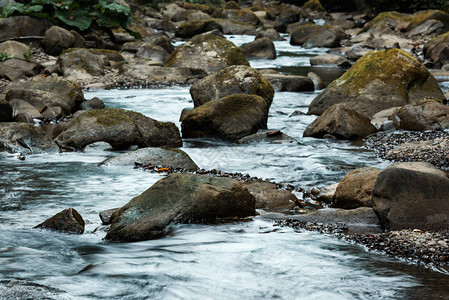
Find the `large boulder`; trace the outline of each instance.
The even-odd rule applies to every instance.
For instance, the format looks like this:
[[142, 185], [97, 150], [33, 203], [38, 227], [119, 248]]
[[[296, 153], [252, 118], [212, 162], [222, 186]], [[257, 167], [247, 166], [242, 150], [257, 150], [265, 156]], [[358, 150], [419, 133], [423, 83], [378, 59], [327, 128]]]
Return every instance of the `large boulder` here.
[[58, 213], [52, 217], [48, 219], [34, 227], [35, 228], [47, 229], [61, 232], [65, 233], [82, 234], [84, 231], [85, 224], [84, 220], [80, 214], [76, 210], [72, 208], [68, 208]]
[[438, 36], [432, 39], [424, 45], [423, 51], [425, 59], [430, 59], [434, 62], [438, 63], [442, 65], [449, 63], [449, 32]]
[[442, 104], [438, 101], [431, 99], [424, 99], [404, 106], [395, 113], [392, 117], [395, 127], [405, 130], [418, 131], [441, 129], [449, 128], [449, 106]]
[[322, 138], [326, 135], [331, 135], [339, 139], [346, 139], [363, 138], [377, 131], [376, 127], [370, 123], [370, 119], [343, 103], [333, 105], [307, 127], [303, 135], [305, 137], [311, 137]]
[[424, 65], [418, 62], [408, 53], [402, 50], [396, 49], [371, 51], [358, 60], [350, 69], [339, 78], [335, 80], [310, 103], [308, 114], [321, 114], [332, 105], [343, 102], [364, 115], [369, 117], [382, 110], [397, 106], [401, 106], [426, 97], [433, 97], [437, 99], [444, 99], [444, 96], [437, 82]]
[[8, 54], [10, 58], [26, 59], [30, 59], [31, 57], [31, 52], [30, 48], [26, 45], [22, 43], [15, 41], [7, 41], [0, 43], [0, 52], [2, 52]]
[[120, 241], [136, 241], [147, 240], [161, 237], [169, 225], [179, 223], [197, 223], [214, 221], [218, 218], [251, 216], [255, 214], [254, 206], [255, 202], [254, 198], [243, 184], [233, 179], [190, 174], [175, 173], [158, 181], [154, 185], [138, 196], [134, 198], [112, 215], [112, 223], [105, 239]]
[[226, 96], [218, 100], [208, 102], [200, 106], [185, 114], [182, 119], [182, 134], [184, 138], [196, 138], [210, 135], [219, 137], [225, 140], [235, 141], [245, 136], [256, 133], [260, 129], [265, 129], [267, 125], [267, 121], [268, 113], [266, 100], [258, 95], [236, 94], [234, 95]]
[[50, 107], [60, 106], [67, 114], [75, 112], [83, 101], [85, 101], [82, 90], [80, 86], [72, 82], [60, 77], [49, 76], [44, 78], [40, 78], [30, 81], [26, 81], [14, 82], [7, 86], [5, 90], [6, 94], [6, 100], [19, 99], [25, 100], [37, 108], [40, 109], [45, 106]]
[[58, 26], [53, 26], [46, 31], [44, 40], [42, 42], [45, 48], [45, 52], [50, 55], [57, 56], [64, 50], [70, 48], [74, 44], [75, 40], [75, 36], [69, 31], [65, 29]]
[[2, 122], [0, 125], [0, 152], [19, 153], [25, 155], [29, 154], [54, 153], [58, 153], [60, 150], [57, 144], [51, 139], [45, 135], [35, 127], [33, 125], [25, 123], [16, 123]]
[[53, 24], [49, 21], [45, 19], [39, 19], [31, 17], [25, 16], [13, 16], [15, 17], [0, 18], [0, 40], [5, 40], [14, 39], [27, 36], [37, 36], [41, 37], [44, 36], [46, 30], [52, 26]]
[[184, 169], [190, 171], [194, 171], [198, 169], [198, 167], [187, 153], [179, 149], [164, 147], [150, 147], [139, 149], [116, 156], [103, 161], [100, 165], [105, 166], [130, 166], [134, 167], [136, 163], [143, 166], [158, 167], [165, 167], [177, 169]]
[[160, 122], [145, 116], [139, 113], [120, 109], [99, 109], [86, 112], [71, 120], [67, 129], [60, 134], [55, 140], [59, 145], [65, 148], [83, 149], [90, 144], [101, 141], [109, 143], [113, 148], [120, 149], [126, 149], [132, 145], [136, 145], [140, 147], [152, 147], [165, 146], [180, 147], [182, 143], [178, 129], [175, 124], [168, 122]]
[[388, 168], [379, 174], [373, 192], [373, 196], [374, 208], [379, 217], [383, 230], [421, 229], [422, 230], [447, 230], [449, 223], [449, 178], [431, 173], [401, 168]]
[[216, 100], [234, 94], [253, 94], [258, 95], [265, 99], [268, 106], [266, 109], [268, 110], [272, 102], [274, 95], [274, 89], [268, 80], [257, 70], [248, 66], [240, 65], [235, 65], [224, 69], [195, 82], [190, 89], [190, 93], [194, 102], [194, 106], [198, 107], [208, 102]]
[[177, 37], [184, 38], [190, 38], [198, 34], [199, 34], [214, 30], [216, 29], [220, 31], [223, 31], [222, 26], [212, 19], [207, 19], [205, 20], [201, 20], [187, 21], [183, 23], [176, 29], [175, 34]]
[[256, 58], [275, 59], [276, 57], [276, 52], [275, 47], [273, 42], [270, 38], [266, 37], [261, 37], [263, 38], [256, 39], [255, 41], [241, 45], [240, 48], [244, 53], [247, 58]]
[[165, 67], [186, 67], [202, 69], [210, 74], [232, 65], [245, 65], [250, 66], [244, 54], [238, 47], [224, 38], [211, 33], [206, 33], [197, 35], [184, 44], [176, 48], [176, 49], [170, 56], [165, 64]]
[[305, 76], [294, 75], [276, 74], [270, 74], [266, 73], [268, 74], [264, 74], [265, 78], [270, 82], [276, 91], [302, 92], [313, 91], [315, 90], [314, 83], [312, 79]]
[[346, 38], [346, 34], [344, 32], [341, 28], [324, 25], [309, 24], [305, 24], [300, 26], [295, 30], [291, 34], [290, 44], [295, 45], [302, 46], [306, 48], [321, 47], [339, 47], [342, 39]]
[[359, 207], [373, 207], [372, 194], [376, 180], [381, 171], [377, 168], [371, 167], [364, 167], [352, 171], [343, 177], [343, 178], [339, 183], [333, 196], [334, 206], [335, 207], [347, 209], [351, 209]]
[[71, 80], [75, 80], [90, 79], [94, 76], [99, 76], [104, 75], [104, 67], [105, 63], [103, 58], [90, 52], [89, 50], [83, 48], [79, 49], [74, 49], [63, 54], [59, 58], [59, 63], [62, 71], [65, 77]]

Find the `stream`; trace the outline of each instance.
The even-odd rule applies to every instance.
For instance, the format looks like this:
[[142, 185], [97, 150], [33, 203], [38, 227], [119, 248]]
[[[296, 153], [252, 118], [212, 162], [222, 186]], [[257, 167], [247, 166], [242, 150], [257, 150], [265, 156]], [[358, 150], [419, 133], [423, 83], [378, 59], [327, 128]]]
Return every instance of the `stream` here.
[[[131, 168], [97, 166], [102, 160], [121, 154], [100, 143], [86, 147], [86, 151], [46, 155], [33, 155], [22, 161], [11, 155], [0, 158], [0, 280], [22, 280], [63, 290], [68, 299], [371, 299], [449, 299], [449, 274], [436, 268], [425, 268], [410, 262], [396, 260], [332, 236], [311, 232], [296, 232], [292, 229], [274, 227], [272, 222], [256, 217], [247, 222], [207, 225], [179, 225], [166, 237], [155, 240], [132, 243], [114, 243], [103, 240], [106, 230], [97, 215], [100, 211], [121, 206], [148, 188], [163, 176]], [[325, 186], [336, 182], [353, 169], [366, 166], [383, 168], [389, 164], [354, 143], [327, 139], [302, 138], [303, 130], [317, 117], [305, 115], [309, 104], [321, 91], [300, 93], [276, 92], [270, 112], [267, 128], [279, 130], [297, 139], [299, 143], [270, 144], [266, 143], [234, 144], [211, 138], [185, 139], [182, 147], [201, 168], [243, 173], [308, 189], [315, 186]], [[100, 97], [108, 107], [132, 110], [161, 121], [172, 121], [180, 127], [179, 116], [184, 107], [193, 107], [188, 87], [174, 86], [154, 89], [104, 90], [85, 91], [85, 98]], [[310, 69], [322, 76], [327, 83], [345, 71], [329, 68], [310, 67], [309, 57], [323, 52], [327, 49], [305, 49], [288, 45], [288, 41], [274, 42], [279, 56], [276, 60], [252, 60], [250, 65], [256, 68], [273, 68], [286, 73], [305, 75]], [[75, 208], [87, 222], [84, 235], [71, 235], [31, 228], [69, 206]], [[253, 36], [227, 36], [237, 45], [253, 40]], [[443, 82], [442, 87], [448, 89], [449, 85]]]

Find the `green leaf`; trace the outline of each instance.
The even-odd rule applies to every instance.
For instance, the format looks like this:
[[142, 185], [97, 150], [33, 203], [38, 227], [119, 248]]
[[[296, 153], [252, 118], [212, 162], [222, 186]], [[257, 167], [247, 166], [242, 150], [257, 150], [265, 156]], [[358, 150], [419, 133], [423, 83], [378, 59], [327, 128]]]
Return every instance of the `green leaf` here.
[[83, 31], [89, 28], [92, 22], [92, 19], [88, 11], [84, 10], [73, 11], [67, 10], [63, 10], [59, 9], [55, 11], [55, 13], [58, 19], [68, 25], [71, 26], [77, 27], [79, 30]]

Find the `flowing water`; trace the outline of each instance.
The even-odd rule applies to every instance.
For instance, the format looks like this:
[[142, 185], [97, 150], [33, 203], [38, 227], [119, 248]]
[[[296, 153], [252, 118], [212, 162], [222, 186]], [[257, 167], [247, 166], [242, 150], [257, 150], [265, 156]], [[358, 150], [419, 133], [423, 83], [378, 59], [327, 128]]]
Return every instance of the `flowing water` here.
[[[64, 290], [71, 299], [343, 299], [449, 299], [449, 276], [441, 270], [432, 270], [367, 251], [362, 247], [325, 235], [309, 232], [296, 232], [292, 229], [273, 227], [271, 222], [256, 217], [250, 222], [212, 225], [177, 225], [166, 238], [135, 243], [112, 243], [103, 240], [106, 228], [102, 226], [97, 214], [103, 210], [121, 206], [156, 182], [162, 175], [121, 167], [98, 167], [97, 163], [120, 153], [108, 150], [106, 145], [97, 144], [89, 147], [83, 152], [29, 156], [24, 162], [11, 155], [0, 159], [0, 280], [18, 279]], [[184, 140], [183, 148], [201, 168], [244, 173], [305, 188], [330, 184], [339, 180], [350, 170], [364, 166], [385, 167], [388, 163], [377, 159], [374, 154], [348, 142], [302, 138], [302, 132], [315, 117], [302, 114], [318, 92], [301, 93], [277, 92], [271, 108], [268, 125], [269, 129], [278, 129], [297, 139], [299, 143], [235, 145], [214, 139]], [[188, 87], [171, 87], [162, 89], [91, 91], [84, 93], [87, 99], [96, 96], [104, 100], [107, 106], [133, 110], [162, 121], [173, 121], [179, 126], [179, 116], [183, 107], [193, 107]], [[251, 62], [252, 66], [260, 68], [294, 69], [297, 74], [307, 73], [310, 68], [307, 57], [325, 51], [288, 46], [288, 42], [275, 42], [280, 58], [273, 61], [261, 60]], [[87, 221], [85, 234], [78, 236], [33, 229], [31, 228], [67, 207], [75, 207]], [[252, 37], [227, 37], [237, 44], [249, 41]]]

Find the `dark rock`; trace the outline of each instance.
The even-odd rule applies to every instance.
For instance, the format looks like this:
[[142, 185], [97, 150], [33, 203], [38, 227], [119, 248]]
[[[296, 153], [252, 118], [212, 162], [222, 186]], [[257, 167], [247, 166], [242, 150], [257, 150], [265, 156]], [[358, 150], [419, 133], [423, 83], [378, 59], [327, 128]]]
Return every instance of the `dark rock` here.
[[272, 143], [299, 143], [297, 140], [290, 136], [289, 136], [278, 130], [274, 130], [270, 131], [262, 132], [247, 136], [238, 140], [237, 143], [244, 144], [255, 143], [259, 142]]
[[86, 110], [101, 109], [105, 108], [105, 106], [104, 102], [100, 99], [96, 97], [93, 98], [85, 101], [81, 103], [80, 108], [82, 110]]
[[416, 131], [443, 129], [449, 128], [449, 106], [447, 106], [438, 101], [431, 99], [425, 99], [423, 100], [419, 100], [411, 104], [405, 105], [392, 116], [393, 122], [395, 127], [405, 130]]
[[314, 91], [314, 85], [313, 81], [309, 78], [304, 76], [293, 75], [275, 74], [264, 74], [265, 78], [270, 82], [276, 91], [304, 92], [307, 91]]
[[56, 231], [65, 232], [63, 233], [83, 234], [84, 230], [85, 223], [82, 217], [74, 208], [69, 208], [62, 211], [38, 225], [33, 228], [49, 229]]
[[449, 223], [449, 203], [448, 199], [449, 191], [449, 179], [445, 177], [429, 173], [400, 168], [389, 168], [380, 173], [376, 182], [373, 193], [374, 208], [379, 217], [383, 230], [419, 229], [424, 230], [447, 230]]
[[346, 104], [341, 103], [333, 106], [328, 109], [305, 129], [303, 136], [306, 137], [311, 137], [322, 138], [328, 134], [340, 139], [345, 139], [362, 138], [376, 132], [378, 130], [370, 123], [370, 119], [361, 114], [357, 111], [346, 105]]
[[429, 72], [426, 67], [419, 63], [408, 53], [402, 50], [396, 49], [389, 49], [391, 50], [372, 51], [361, 58], [342, 76], [333, 82], [310, 103], [308, 114], [320, 114], [333, 105], [342, 102], [366, 116], [370, 117], [378, 112], [392, 107], [401, 106], [426, 97], [434, 97], [442, 100], [444, 96], [436, 80]]
[[255, 202], [254, 198], [243, 184], [234, 179], [188, 174], [174, 173], [160, 180], [140, 195], [134, 198], [112, 216], [112, 224], [107, 234], [106, 239], [118, 241], [139, 241], [157, 238], [163, 236], [166, 229], [170, 224], [214, 221], [218, 218], [239, 217], [251, 216], [255, 214], [254, 208]]
[[42, 41], [45, 48], [45, 52], [50, 55], [57, 56], [64, 50], [70, 48], [75, 43], [75, 38], [73, 34], [69, 31], [63, 28], [57, 26], [53, 26], [45, 32], [45, 37], [43, 41]]
[[13, 119], [13, 109], [11, 105], [5, 100], [0, 99], [0, 122], [11, 122]]
[[222, 26], [212, 19], [208, 19], [206, 20], [201, 20], [187, 21], [181, 24], [176, 30], [175, 34], [177, 37], [184, 38], [190, 38], [198, 34], [204, 33], [210, 31], [215, 30], [215, 29], [220, 31], [223, 32], [223, 30]]
[[255, 133], [260, 129], [265, 129], [268, 116], [267, 105], [266, 100], [259, 96], [255, 95], [235, 94], [236, 95], [227, 96], [220, 99], [208, 102], [187, 113], [182, 120], [182, 134], [184, 138], [196, 138], [210, 135], [217, 136], [225, 140], [235, 141], [245, 136]]
[[105, 166], [130, 166], [134, 167], [135, 163], [145, 166], [160, 167], [158, 166], [193, 171], [198, 170], [198, 167], [187, 153], [179, 149], [169, 148], [165, 147], [161, 148], [153, 147], [148, 148], [143, 148], [126, 153], [120, 155], [103, 161], [100, 165]]
[[327, 47], [331, 48], [341, 46], [340, 41], [347, 37], [343, 30], [336, 27], [329, 26], [325, 25], [305, 24], [298, 27], [291, 35], [290, 44], [302, 46], [306, 48], [321, 47]]
[[43, 19], [39, 19], [31, 17], [25, 16], [13, 16], [15, 17], [1, 18], [0, 21], [0, 40], [5, 40], [14, 39], [19, 37], [30, 36], [37, 36], [44, 37], [45, 31], [53, 25], [50, 21]]
[[236, 46], [222, 37], [209, 33], [196, 35], [186, 43], [176, 48], [176, 49], [170, 56], [165, 64], [165, 67], [187, 67], [205, 70], [208, 74], [215, 72], [232, 65], [249, 65], [242, 51]]
[[0, 152], [19, 153], [23, 154], [58, 153], [60, 150], [58, 146], [54, 141], [43, 134], [37, 128], [30, 124], [22, 123], [12, 123], [4, 122], [0, 124]]
[[244, 53], [247, 58], [258, 58], [275, 59], [276, 57], [276, 52], [274, 44], [272, 40], [267, 37], [263, 37], [263, 38], [256, 39], [255, 41], [241, 45], [240, 48]]
[[265, 99], [267, 105], [266, 110], [268, 111], [274, 96], [274, 90], [269, 81], [256, 69], [242, 65], [237, 65], [235, 66], [231, 66], [224, 69], [197, 81], [191, 86], [190, 91], [195, 107], [198, 107], [208, 102], [220, 99], [226, 96], [237, 94], [251, 94], [258, 95]]
[[334, 207], [347, 209], [351, 209], [359, 207], [373, 207], [372, 194], [376, 180], [381, 171], [377, 168], [369, 167], [363, 167], [350, 172], [346, 175], [343, 178], [339, 183], [333, 197]]
[[77, 149], [82, 149], [90, 144], [101, 141], [109, 143], [113, 148], [120, 149], [125, 149], [132, 145], [136, 145], [140, 147], [150, 147], [165, 146], [180, 147], [182, 143], [177, 126], [170, 122], [158, 122], [139, 113], [117, 109], [99, 109], [86, 112], [71, 120], [67, 130], [64, 131], [54, 140], [64, 148], [69, 147]]

